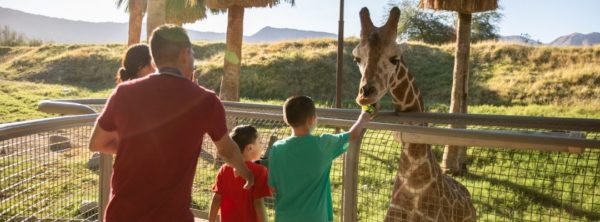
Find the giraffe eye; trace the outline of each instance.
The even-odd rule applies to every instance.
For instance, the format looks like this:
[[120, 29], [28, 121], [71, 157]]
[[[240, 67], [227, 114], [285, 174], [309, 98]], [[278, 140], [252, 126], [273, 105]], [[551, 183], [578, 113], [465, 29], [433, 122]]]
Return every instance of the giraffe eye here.
[[361, 63], [361, 59], [358, 57], [354, 57], [353, 61], [354, 59], [354, 62], [359, 63]]
[[393, 65], [398, 65], [400, 62], [400, 58], [396, 56], [394, 56], [389, 59], [390, 63], [395, 64]]

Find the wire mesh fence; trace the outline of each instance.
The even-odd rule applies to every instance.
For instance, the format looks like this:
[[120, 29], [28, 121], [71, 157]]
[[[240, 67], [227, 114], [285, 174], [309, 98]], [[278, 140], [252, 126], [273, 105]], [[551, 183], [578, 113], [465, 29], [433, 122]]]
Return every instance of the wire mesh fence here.
[[0, 141], [0, 221], [22, 221], [59, 220], [68, 219], [85, 221], [98, 219], [98, 166], [97, 160], [87, 148], [88, 137], [91, 127], [85, 126], [83, 127], [67, 128], [11, 138]]
[[[467, 173], [454, 178], [466, 187], [470, 193], [479, 221], [600, 221], [600, 149], [587, 149], [579, 153], [500, 149], [493, 147], [468, 147]], [[85, 147], [90, 127], [72, 127], [0, 140], [0, 221], [20, 221], [27, 218], [46, 219], [98, 220], [98, 172], [90, 160], [92, 155]], [[388, 209], [403, 146], [394, 140], [394, 131], [371, 129], [364, 136], [359, 152], [357, 191], [357, 220], [362, 221], [383, 221]], [[212, 195], [212, 187], [217, 171], [223, 163], [217, 156], [215, 148], [209, 137], [205, 137], [193, 187], [192, 208], [207, 213]], [[281, 120], [257, 118], [251, 115], [233, 116], [228, 108], [228, 121], [230, 125], [251, 124], [259, 130], [261, 146], [267, 149], [272, 142], [289, 136], [292, 132]], [[343, 166], [344, 156], [340, 156], [334, 162], [330, 173], [335, 221], [340, 221], [342, 213]], [[484, 126], [469, 126], [470, 129], [539, 132], [551, 133], [541, 129], [524, 129]], [[313, 133], [334, 133], [338, 126], [322, 124]], [[437, 162], [442, 162], [443, 146], [435, 145], [431, 149]], [[600, 134], [596, 132], [584, 132], [587, 139], [600, 140]], [[273, 199], [267, 199], [268, 215], [273, 219]], [[432, 125], [432, 127], [449, 127], [446, 125]]]
[[[550, 152], [531, 150], [512, 150], [489, 147], [469, 147], [467, 151], [468, 157], [467, 162], [468, 172], [454, 178], [469, 190], [479, 221], [591, 221], [600, 220], [600, 187], [597, 183], [600, 176], [600, 150], [588, 149], [580, 153]], [[358, 221], [383, 221], [388, 209], [402, 150], [402, 146], [394, 140], [394, 131], [370, 130], [364, 136], [359, 153], [359, 164], [357, 197], [358, 201], [357, 211]], [[199, 163], [194, 190], [194, 208], [205, 212], [210, 204], [212, 180], [222, 161], [215, 160], [216, 152], [214, 147], [208, 142], [205, 147], [205, 155]], [[282, 139], [290, 135], [290, 131], [282, 121], [265, 120], [243, 117], [244, 118], [230, 116], [230, 123], [255, 125], [260, 131], [262, 146], [267, 147], [272, 136]], [[334, 162], [331, 175], [335, 220], [339, 221], [341, 217], [343, 155]], [[432, 151], [438, 164], [442, 162], [443, 146], [433, 145]], [[315, 134], [335, 132], [335, 126], [321, 126], [315, 130]], [[516, 129], [475, 126], [471, 129], [502, 130], [518, 130]], [[600, 139], [597, 133], [587, 133], [587, 139]], [[272, 201], [269, 201], [269, 215], [273, 218]], [[528, 132], [543, 132], [531, 128]]]

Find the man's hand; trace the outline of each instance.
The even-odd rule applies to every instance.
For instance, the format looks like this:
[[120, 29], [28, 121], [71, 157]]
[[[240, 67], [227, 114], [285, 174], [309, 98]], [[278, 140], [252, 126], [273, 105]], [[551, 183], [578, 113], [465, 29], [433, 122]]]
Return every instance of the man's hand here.
[[111, 154], [116, 154], [118, 150], [119, 140], [118, 135], [116, 131], [107, 131], [101, 128], [97, 122], [96, 123], [92, 131], [88, 147], [89, 147], [90, 151]]
[[254, 177], [250, 170], [247, 167], [244, 161], [239, 148], [237, 144], [232, 140], [230, 136], [226, 134], [219, 140], [215, 142], [219, 156], [221, 156], [224, 160], [224, 161], [235, 169], [236, 173], [246, 180], [245, 189], [250, 189], [254, 183]]
[[[251, 171], [246, 168], [245, 168], [241, 171], [236, 171], [236, 173], [246, 180], [246, 184], [244, 185], [244, 189], [249, 190], [254, 184], [254, 177]], [[243, 172], [244, 171], [246, 172]]]

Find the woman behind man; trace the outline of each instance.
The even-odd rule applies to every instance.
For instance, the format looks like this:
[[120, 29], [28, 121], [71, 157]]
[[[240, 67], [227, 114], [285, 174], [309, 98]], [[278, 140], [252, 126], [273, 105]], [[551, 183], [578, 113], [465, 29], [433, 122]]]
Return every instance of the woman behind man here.
[[136, 44], [130, 46], [127, 50], [125, 54], [122, 59], [121, 66], [118, 71], [115, 78], [117, 84], [126, 81], [138, 78], [143, 77], [150, 74], [155, 72], [155, 68], [152, 62], [149, 45], [145, 44]]

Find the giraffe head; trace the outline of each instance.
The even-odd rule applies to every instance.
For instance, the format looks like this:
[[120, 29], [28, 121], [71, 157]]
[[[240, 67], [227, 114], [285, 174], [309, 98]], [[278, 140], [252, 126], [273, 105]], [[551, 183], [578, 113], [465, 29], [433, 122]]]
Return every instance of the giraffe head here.
[[397, 32], [397, 26], [400, 15], [400, 10], [396, 7], [391, 9], [387, 22], [382, 27], [375, 27], [371, 20], [367, 7], [361, 9], [360, 14], [361, 25], [360, 42], [353, 51], [354, 59], [358, 66], [362, 77], [360, 82], [358, 95], [355, 101], [360, 105], [368, 105], [375, 104], [390, 90], [390, 80], [397, 73], [401, 60], [401, 55], [400, 50], [396, 42]]

